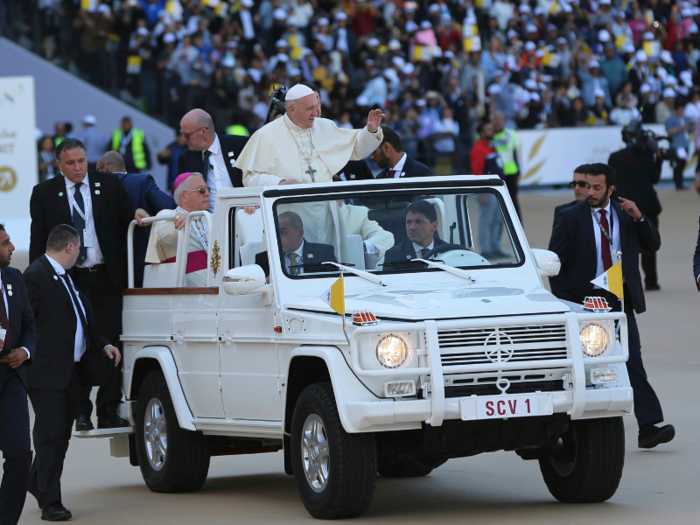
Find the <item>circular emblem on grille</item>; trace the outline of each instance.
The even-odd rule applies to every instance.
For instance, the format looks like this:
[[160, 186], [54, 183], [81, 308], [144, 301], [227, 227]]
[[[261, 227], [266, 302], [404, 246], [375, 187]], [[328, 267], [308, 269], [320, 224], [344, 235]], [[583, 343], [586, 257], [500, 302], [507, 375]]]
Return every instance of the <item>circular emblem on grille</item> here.
[[505, 332], [496, 329], [487, 337], [484, 343], [484, 351], [486, 356], [491, 362], [500, 363], [509, 361], [513, 356], [515, 350], [513, 342], [510, 336]]

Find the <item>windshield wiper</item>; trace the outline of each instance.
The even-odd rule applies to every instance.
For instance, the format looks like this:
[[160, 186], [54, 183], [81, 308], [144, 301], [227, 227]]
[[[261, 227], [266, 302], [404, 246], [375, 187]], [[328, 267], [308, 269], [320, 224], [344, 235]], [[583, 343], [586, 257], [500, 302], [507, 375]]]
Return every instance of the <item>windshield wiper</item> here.
[[[409, 268], [413, 263], [414, 259], [403, 261], [396, 261], [382, 264], [382, 269], [402, 269]], [[433, 260], [439, 262], [444, 262], [444, 261], [437, 259]]]
[[365, 271], [356, 269], [346, 264], [334, 262], [322, 262], [321, 264], [326, 265], [332, 265], [342, 269], [376, 284], [383, 286], [387, 286], [380, 278], [373, 274]]
[[470, 281], [472, 283], [476, 282], [475, 280], [467, 271], [440, 263], [433, 260], [421, 259], [417, 258], [410, 261], [419, 261], [424, 263], [429, 266], [441, 269], [447, 272]]

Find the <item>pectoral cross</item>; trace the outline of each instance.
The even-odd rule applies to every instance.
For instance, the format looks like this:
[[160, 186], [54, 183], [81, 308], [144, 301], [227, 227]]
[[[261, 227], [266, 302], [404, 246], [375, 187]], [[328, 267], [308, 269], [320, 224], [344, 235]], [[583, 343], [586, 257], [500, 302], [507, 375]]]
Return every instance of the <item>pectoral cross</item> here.
[[314, 176], [316, 172], [317, 174], [317, 170], [313, 169], [309, 164], [307, 172], [306, 170], [305, 173], [309, 175], [312, 180], [312, 182], [315, 182], [315, 178]]

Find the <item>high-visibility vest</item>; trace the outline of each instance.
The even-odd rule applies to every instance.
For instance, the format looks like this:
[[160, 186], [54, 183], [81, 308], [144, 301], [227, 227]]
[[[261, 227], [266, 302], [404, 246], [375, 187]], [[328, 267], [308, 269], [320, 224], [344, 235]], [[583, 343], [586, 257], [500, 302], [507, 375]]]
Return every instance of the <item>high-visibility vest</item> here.
[[231, 125], [225, 128], [226, 134], [246, 137], [250, 137], [250, 132], [245, 126], [241, 125]]
[[54, 140], [55, 144], [55, 147], [58, 147], [66, 137], [64, 137], [56, 136]]
[[493, 140], [493, 145], [502, 161], [504, 175], [513, 175], [518, 173], [519, 169], [515, 157], [516, 139], [514, 130], [505, 128], [500, 132], [495, 134]]
[[[144, 131], [136, 128], [132, 128], [131, 133], [131, 145], [132, 157], [135, 167], [140, 170], [146, 169], [147, 165], [146, 158], [146, 154], [144, 149], [145, 135]], [[112, 150], [119, 152], [123, 132], [119, 127], [112, 132]]]

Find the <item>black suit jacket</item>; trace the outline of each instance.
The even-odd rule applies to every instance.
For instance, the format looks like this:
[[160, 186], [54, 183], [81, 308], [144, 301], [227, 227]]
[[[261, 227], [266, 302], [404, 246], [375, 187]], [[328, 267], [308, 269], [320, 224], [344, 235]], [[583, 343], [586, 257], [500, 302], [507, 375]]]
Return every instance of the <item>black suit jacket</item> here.
[[[432, 176], [433, 174], [431, 170], [424, 164], [413, 159], [408, 155], [401, 172], [400, 177], [415, 177]], [[379, 173], [376, 178], [381, 179], [388, 178], [390, 170], [390, 168], [386, 168]]]
[[[74, 370], [74, 356], [75, 336], [78, 320], [75, 314], [70, 296], [63, 283], [48, 260], [45, 255], [33, 262], [24, 273], [24, 281], [36, 322], [37, 340], [33, 362], [27, 374], [28, 388], [62, 391], [68, 387]], [[83, 304], [88, 325], [88, 330], [86, 334], [87, 348], [81, 359], [80, 364], [84, 371], [96, 378], [103, 377], [107, 366], [113, 366], [103, 353], [103, 348], [111, 344], [98, 334], [95, 316], [92, 307], [86, 297], [79, 295], [80, 299]]]
[[[231, 160], [237, 160], [248, 140], [248, 137], [232, 135], [218, 135], [220, 142], [222, 155], [233, 187], [243, 187], [242, 176], [241, 169], [231, 166]], [[202, 152], [187, 150], [180, 154], [178, 161], [178, 173], [193, 172], [204, 173], [203, 166]], [[210, 171], [209, 169], [207, 173], [207, 178]]]
[[555, 207], [554, 214], [554, 222], [557, 222], [556, 221], [561, 214], [563, 210], [567, 209], [579, 203], [575, 199], [574, 201], [564, 204]]
[[[388, 250], [385, 255], [384, 263], [404, 261], [416, 258], [416, 253], [412, 241], [406, 240]], [[434, 238], [434, 248], [446, 244], [446, 242], [438, 238]]]
[[650, 151], [640, 151], [631, 146], [610, 155], [608, 164], [615, 169], [617, 176], [614, 197], [622, 197], [635, 202], [641, 212], [646, 215], [656, 215], [663, 211], [654, 186], [660, 180], [663, 158], [658, 158]]
[[[25, 369], [32, 364], [32, 359], [35, 352], [37, 337], [33, 312], [26, 291], [20, 270], [9, 267], [0, 268], [3, 285], [7, 299], [8, 313], [10, 326], [9, 331], [11, 335], [13, 348], [26, 348], [31, 356], [19, 367], [15, 370], [19, 375], [23, 383], [27, 386]], [[6, 374], [8, 365], [0, 363], [0, 393], [2, 391], [5, 379], [10, 375]], [[11, 349], [6, 349], [0, 353], [4, 357]], [[0, 292], [0, 302], [3, 296]]]
[[[144, 209], [149, 215], [154, 216], [161, 211], [167, 209], [175, 209], [176, 205], [172, 197], [160, 190], [150, 174], [134, 174], [118, 173], [119, 178], [127, 193], [134, 208]], [[146, 253], [151, 226], [135, 228], [133, 241], [134, 249], [134, 278], [136, 287], [142, 287]]]
[[[117, 175], [109, 173], [91, 172], [89, 176], [91, 200], [97, 238], [112, 282], [120, 290], [127, 287], [126, 237], [129, 224], [135, 218], [130, 199]], [[60, 224], [72, 225], [72, 217], [66, 189], [65, 179], [61, 176], [50, 179], [34, 187], [30, 201], [31, 225], [31, 237], [29, 255], [30, 264], [35, 261], [44, 254], [49, 234], [54, 227]]]
[[[557, 297], [577, 303], [582, 303], [586, 296], [596, 294], [590, 281], [597, 277], [597, 249], [595, 241], [594, 225], [590, 205], [585, 201], [562, 211], [555, 223], [548, 248], [559, 256], [561, 263], [560, 279], [556, 286], [552, 286], [552, 291]], [[620, 249], [622, 253], [622, 267], [625, 284], [625, 293], [631, 300], [635, 312], [641, 313], [646, 310], [644, 295], [639, 267], [639, 250], [657, 251], [662, 243], [658, 231], [647, 217], [637, 223], [627, 213], [622, 211], [618, 202], [611, 201], [619, 221], [620, 233]]]
[[[302, 256], [302, 263], [305, 264], [323, 263], [328, 261], [337, 262], [333, 246], [328, 244], [320, 243], [312, 243], [304, 241]], [[256, 254], [254, 263], [258, 265], [264, 270], [266, 276], [269, 276], [269, 261], [267, 251]], [[320, 266], [320, 268], [326, 268], [330, 271], [333, 269], [329, 266]]]

